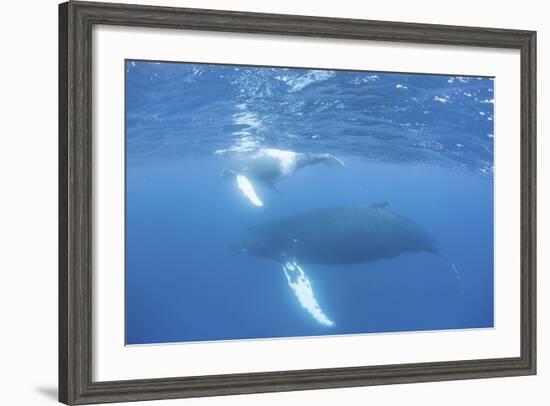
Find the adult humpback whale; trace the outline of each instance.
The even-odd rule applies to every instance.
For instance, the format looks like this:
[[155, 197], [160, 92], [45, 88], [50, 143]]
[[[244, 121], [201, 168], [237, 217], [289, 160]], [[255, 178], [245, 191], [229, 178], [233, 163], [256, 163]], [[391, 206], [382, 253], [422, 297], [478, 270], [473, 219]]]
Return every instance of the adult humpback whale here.
[[453, 263], [438, 251], [435, 239], [417, 224], [389, 209], [386, 203], [361, 206], [328, 208], [312, 210], [249, 228], [242, 239], [233, 244], [233, 251], [270, 259], [280, 262], [290, 285], [303, 307], [321, 324], [330, 326], [334, 324], [322, 311], [316, 299], [308, 279], [301, 265], [302, 263], [333, 265], [367, 263], [384, 258], [392, 258], [406, 252], [429, 252], [440, 256], [450, 265], [460, 284], [460, 277]]
[[302, 168], [320, 163], [323, 163], [329, 166], [344, 167], [344, 163], [340, 160], [328, 154], [298, 153], [293, 151], [265, 148], [257, 151], [253, 153], [237, 157], [229, 168], [224, 171], [223, 176], [236, 179], [238, 187], [249, 200], [256, 206], [263, 206], [263, 202], [256, 192], [253, 183], [259, 182], [269, 186], [275, 188], [274, 184], [280, 180], [293, 174]]

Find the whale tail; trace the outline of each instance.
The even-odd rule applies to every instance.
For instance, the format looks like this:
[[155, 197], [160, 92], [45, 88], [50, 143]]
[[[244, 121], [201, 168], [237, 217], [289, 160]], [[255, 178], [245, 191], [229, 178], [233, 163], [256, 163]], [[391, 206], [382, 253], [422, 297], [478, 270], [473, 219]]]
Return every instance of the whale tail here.
[[454, 274], [459, 288], [462, 294], [464, 292], [461, 275], [460, 274], [454, 263], [445, 255], [438, 251], [434, 251], [434, 253], [440, 257], [445, 260], [445, 261], [450, 267]]
[[345, 168], [345, 165], [343, 161], [327, 153], [323, 153], [325, 154], [320, 154], [318, 155], [319, 161], [323, 162], [326, 165], [330, 167], [336, 167], [341, 169]]

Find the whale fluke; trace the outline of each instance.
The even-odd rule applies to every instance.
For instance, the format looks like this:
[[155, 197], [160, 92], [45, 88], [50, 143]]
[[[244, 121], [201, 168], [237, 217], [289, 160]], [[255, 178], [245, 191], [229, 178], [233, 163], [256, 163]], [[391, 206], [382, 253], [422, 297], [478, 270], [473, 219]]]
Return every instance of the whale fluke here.
[[317, 155], [317, 159], [321, 162], [330, 167], [345, 168], [345, 165], [343, 161], [331, 155], [331, 154], [326, 153], [324, 154], [319, 154]]
[[435, 254], [439, 256], [443, 259], [445, 260], [452, 270], [456, 278], [459, 287], [461, 291], [461, 293], [464, 293], [462, 282], [462, 279], [460, 274], [454, 263], [445, 255], [438, 251], [434, 251]]

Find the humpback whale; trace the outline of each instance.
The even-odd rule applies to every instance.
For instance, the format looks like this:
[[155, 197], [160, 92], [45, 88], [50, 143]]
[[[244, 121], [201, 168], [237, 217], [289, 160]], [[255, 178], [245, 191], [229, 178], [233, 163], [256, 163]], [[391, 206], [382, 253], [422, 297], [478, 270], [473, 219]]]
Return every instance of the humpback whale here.
[[268, 148], [257, 150], [253, 153], [238, 157], [234, 160], [229, 168], [224, 171], [223, 176], [236, 179], [237, 185], [243, 194], [256, 206], [263, 207], [263, 201], [258, 195], [252, 183], [258, 182], [268, 186], [275, 190], [275, 183], [284, 178], [290, 176], [302, 168], [320, 163], [324, 163], [325, 165], [343, 168], [344, 164], [341, 160], [329, 154], [300, 153], [288, 150], [283, 150]]
[[310, 282], [301, 264], [341, 265], [367, 263], [386, 258], [393, 258], [405, 252], [428, 252], [440, 256], [451, 267], [460, 285], [460, 276], [454, 264], [445, 256], [438, 251], [436, 240], [426, 231], [411, 220], [389, 209], [387, 203], [377, 203], [372, 205], [327, 208], [311, 210], [249, 228], [241, 239], [232, 244], [232, 248], [235, 252], [273, 260], [280, 263], [289, 283], [302, 305], [320, 324], [331, 326], [335, 323], [323, 312], [316, 299]]

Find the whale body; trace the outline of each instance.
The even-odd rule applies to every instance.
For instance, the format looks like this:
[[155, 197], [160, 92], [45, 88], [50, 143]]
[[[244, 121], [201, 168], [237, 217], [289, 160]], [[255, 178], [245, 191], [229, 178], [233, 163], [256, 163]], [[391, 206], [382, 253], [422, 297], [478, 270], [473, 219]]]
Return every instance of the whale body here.
[[242, 239], [234, 244], [233, 248], [238, 252], [279, 261], [289, 258], [293, 258], [303, 263], [334, 265], [366, 263], [385, 258], [391, 258], [405, 252], [423, 251], [437, 253], [436, 240], [417, 224], [389, 209], [386, 204], [374, 204], [366, 206], [326, 208], [308, 211], [249, 228]]
[[301, 153], [288, 150], [284, 150], [269, 148], [263, 148], [252, 153], [236, 156], [229, 167], [224, 171], [223, 176], [229, 178], [235, 178], [238, 186], [242, 193], [256, 206], [263, 206], [263, 202], [256, 191], [253, 183], [261, 183], [271, 188], [276, 190], [275, 183], [283, 179], [292, 175], [303, 168], [321, 163], [329, 166], [333, 166], [343, 168], [344, 164], [341, 160], [328, 154]]
[[235, 242], [231, 247], [235, 252], [273, 260], [280, 263], [285, 274], [289, 285], [296, 295], [302, 306], [322, 325], [331, 326], [335, 323], [324, 313], [315, 296], [312, 286], [302, 264], [342, 265], [367, 263], [382, 259], [390, 259], [407, 252], [427, 252], [435, 254], [444, 259], [452, 269], [460, 285], [460, 276], [454, 264], [445, 256], [438, 251], [436, 241], [428, 232], [411, 220], [389, 209], [386, 203], [361, 206], [325, 208], [307, 211], [255, 226], [249, 228], [241, 239]]

